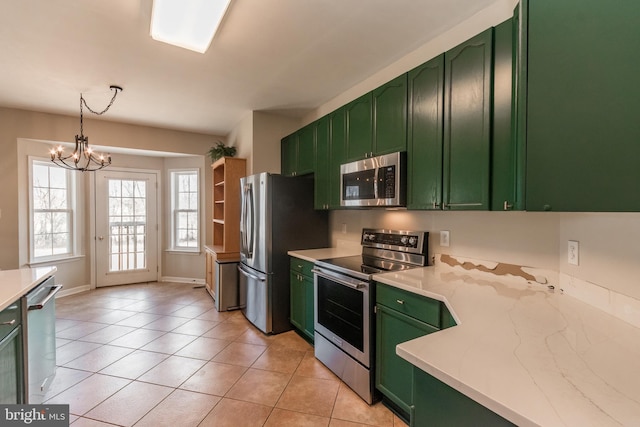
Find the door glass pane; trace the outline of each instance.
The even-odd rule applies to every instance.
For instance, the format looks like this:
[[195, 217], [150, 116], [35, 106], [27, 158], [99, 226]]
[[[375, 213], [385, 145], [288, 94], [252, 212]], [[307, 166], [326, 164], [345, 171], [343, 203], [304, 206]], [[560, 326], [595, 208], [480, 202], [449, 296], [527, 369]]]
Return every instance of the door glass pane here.
[[118, 272], [143, 269], [147, 268], [146, 245], [147, 218], [146, 203], [146, 180], [124, 180], [111, 178], [109, 182], [109, 200], [108, 204], [109, 208], [109, 272]]

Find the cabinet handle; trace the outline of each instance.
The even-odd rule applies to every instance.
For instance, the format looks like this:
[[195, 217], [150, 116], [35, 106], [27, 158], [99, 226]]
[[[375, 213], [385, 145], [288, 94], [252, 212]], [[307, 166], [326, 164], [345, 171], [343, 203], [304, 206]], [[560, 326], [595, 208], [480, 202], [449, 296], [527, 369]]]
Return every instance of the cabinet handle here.
[[16, 319], [11, 319], [13, 320], [1, 323], [1, 325], [6, 325], [11, 326], [15, 324], [16, 323]]
[[397, 303], [402, 305], [404, 304], [404, 300], [397, 299], [396, 301]]
[[440, 208], [440, 203], [434, 202], [433, 203], [433, 209], [437, 209]]
[[512, 209], [513, 207], [513, 205], [508, 203], [509, 202], [505, 200], [504, 202], [503, 209], [504, 210], [506, 211]]
[[297, 267], [301, 269], [303, 266], [301, 265], [297, 265]]

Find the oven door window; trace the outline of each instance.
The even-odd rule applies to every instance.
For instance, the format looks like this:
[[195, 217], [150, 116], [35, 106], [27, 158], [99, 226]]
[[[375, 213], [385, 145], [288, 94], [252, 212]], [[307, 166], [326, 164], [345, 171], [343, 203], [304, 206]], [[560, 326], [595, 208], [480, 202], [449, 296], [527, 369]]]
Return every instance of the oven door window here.
[[334, 282], [323, 277], [317, 277], [317, 319], [320, 324], [359, 350], [364, 352], [364, 294], [360, 291]]
[[376, 169], [371, 169], [367, 170], [343, 174], [343, 200], [356, 200], [375, 199], [376, 196], [375, 191], [376, 182], [375, 181]]

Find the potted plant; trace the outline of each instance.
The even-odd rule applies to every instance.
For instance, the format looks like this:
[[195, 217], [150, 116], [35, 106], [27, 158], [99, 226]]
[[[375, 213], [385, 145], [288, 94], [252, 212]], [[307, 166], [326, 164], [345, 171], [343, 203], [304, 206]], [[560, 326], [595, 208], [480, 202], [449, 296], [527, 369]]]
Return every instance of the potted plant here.
[[231, 157], [235, 156], [236, 152], [236, 147], [231, 146], [227, 146], [221, 141], [217, 141], [215, 146], [211, 147], [207, 154], [211, 157], [213, 163], [214, 162], [223, 157]]

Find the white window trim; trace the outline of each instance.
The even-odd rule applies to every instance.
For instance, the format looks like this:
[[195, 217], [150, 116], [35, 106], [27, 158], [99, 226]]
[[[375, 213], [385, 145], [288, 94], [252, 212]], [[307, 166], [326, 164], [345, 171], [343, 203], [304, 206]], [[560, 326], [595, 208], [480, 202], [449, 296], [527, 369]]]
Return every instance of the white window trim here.
[[41, 163], [46, 164], [50, 163], [50, 159], [32, 156], [28, 156], [28, 186], [29, 196], [28, 200], [29, 214], [29, 265], [48, 264], [58, 261], [73, 260], [81, 256], [78, 250], [79, 246], [78, 239], [79, 239], [77, 207], [78, 191], [77, 178], [73, 171], [68, 171], [69, 180], [68, 181], [69, 188], [67, 189], [69, 200], [71, 215], [70, 221], [71, 243], [71, 252], [69, 253], [43, 257], [35, 257], [34, 238], [34, 226], [33, 221], [34, 217], [33, 196], [33, 167], [34, 163]]
[[[170, 226], [170, 247], [164, 252], [194, 254], [201, 254], [202, 238], [202, 222], [201, 195], [200, 168], [194, 167], [190, 168], [169, 169], [168, 172], [169, 183], [170, 201], [169, 228]], [[198, 234], [198, 241], [196, 247], [179, 247], [175, 245], [176, 235], [176, 218], [177, 210], [175, 210], [177, 193], [175, 183], [175, 173], [188, 172], [196, 174], [196, 180], [198, 184], [198, 198], [196, 211], [198, 215]]]

